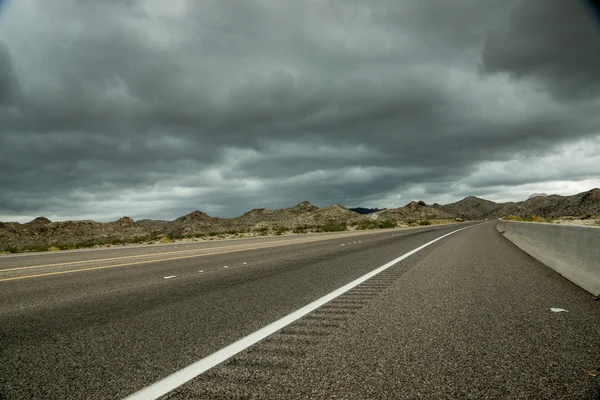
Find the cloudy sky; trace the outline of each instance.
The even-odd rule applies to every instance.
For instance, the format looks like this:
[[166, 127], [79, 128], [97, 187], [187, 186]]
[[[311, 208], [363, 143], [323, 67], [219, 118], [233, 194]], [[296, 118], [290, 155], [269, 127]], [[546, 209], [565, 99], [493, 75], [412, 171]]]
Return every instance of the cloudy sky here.
[[307, 199], [320, 207], [339, 202], [345, 206], [399, 207], [413, 200], [447, 203], [472, 194], [498, 201], [525, 199], [533, 192], [572, 194], [600, 186], [600, 22], [585, 2], [569, 0], [129, 0], [5, 0], [0, 15], [0, 220], [24, 222], [42, 214], [54, 220], [75, 219], [113, 220], [121, 216], [172, 219], [198, 208], [214, 216], [236, 216], [254, 207], [283, 208]]

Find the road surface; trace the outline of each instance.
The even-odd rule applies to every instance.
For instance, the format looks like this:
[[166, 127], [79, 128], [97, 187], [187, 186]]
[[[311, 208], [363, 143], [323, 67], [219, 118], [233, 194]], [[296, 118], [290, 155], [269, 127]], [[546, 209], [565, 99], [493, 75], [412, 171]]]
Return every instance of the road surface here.
[[[515, 247], [495, 230], [495, 221], [475, 225], [458, 225], [400, 230], [252, 239], [190, 244], [0, 257], [0, 399], [123, 399], [253, 333], [399, 257], [461, 227], [470, 226], [424, 248], [224, 362], [171, 391], [164, 399], [280, 399], [299, 398], [372, 399], [457, 398], [590, 399], [597, 381], [591, 375], [600, 365], [600, 302]], [[553, 312], [550, 308], [562, 308], [566, 312]]]

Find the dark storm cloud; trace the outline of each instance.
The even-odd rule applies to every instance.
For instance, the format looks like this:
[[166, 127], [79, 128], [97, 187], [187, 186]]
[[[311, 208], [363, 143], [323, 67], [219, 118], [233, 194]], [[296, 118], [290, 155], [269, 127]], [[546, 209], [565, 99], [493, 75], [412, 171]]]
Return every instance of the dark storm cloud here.
[[600, 23], [588, 1], [556, 1], [530, 0], [518, 5], [514, 10], [507, 26], [498, 28], [490, 32], [482, 54], [483, 67], [486, 72], [506, 72], [517, 78], [535, 78], [547, 87], [553, 95], [560, 99], [582, 98], [597, 98], [600, 91]]
[[[563, 143], [586, 139], [598, 142], [597, 88], [598, 39], [582, 6], [560, 1], [418, 1], [191, 1], [119, 1], [101, 2], [66, 0], [47, 2], [30, 0], [9, 3], [0, 24], [0, 215], [24, 218], [44, 214], [63, 218], [75, 216], [108, 219], [126, 213], [139, 217], [171, 218], [197, 208], [219, 215], [235, 215], [253, 207], [283, 207], [306, 199], [318, 203], [403, 205], [417, 196], [469, 195], [468, 178], [489, 163], [510, 161], [515, 156], [545, 157]], [[497, 171], [473, 182], [473, 189], [508, 182]], [[535, 175], [519, 180], [523, 183], [552, 179], [552, 175]]]

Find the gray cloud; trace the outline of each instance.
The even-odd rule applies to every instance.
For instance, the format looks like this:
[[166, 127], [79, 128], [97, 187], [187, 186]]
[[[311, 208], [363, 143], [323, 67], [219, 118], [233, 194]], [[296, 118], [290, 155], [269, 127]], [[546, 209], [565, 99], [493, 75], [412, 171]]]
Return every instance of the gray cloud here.
[[597, 76], [600, 34], [580, 3], [559, 1], [462, 1], [452, 5], [443, 0], [287, 2], [264, 0], [235, 2], [212, 1], [120, 1], [100, 2], [65, 0], [50, 2], [31, 0], [8, 3], [0, 19], [0, 219], [26, 219], [42, 214], [57, 218], [88, 217], [107, 220], [126, 213], [136, 217], [173, 218], [197, 208], [220, 216], [233, 216], [253, 207], [285, 207], [305, 199], [321, 204], [400, 206], [419, 195], [427, 201], [450, 200], [489, 188], [488, 195], [507, 190], [505, 184], [523, 185], [568, 179], [585, 181], [590, 174], [546, 171], [510, 178], [492, 169], [481, 177], [483, 167], [528, 156], [533, 164], [555, 153], [569, 160], [562, 146], [580, 141], [600, 142], [599, 91]]
[[486, 72], [506, 72], [517, 78], [533, 78], [545, 85], [552, 95], [560, 99], [569, 100], [575, 98], [597, 98], [600, 90], [600, 78], [597, 73], [600, 67], [600, 27], [591, 7], [583, 1], [555, 1], [534, 0], [523, 2], [513, 10], [511, 19], [507, 26], [497, 28], [489, 33], [482, 55], [483, 67]]

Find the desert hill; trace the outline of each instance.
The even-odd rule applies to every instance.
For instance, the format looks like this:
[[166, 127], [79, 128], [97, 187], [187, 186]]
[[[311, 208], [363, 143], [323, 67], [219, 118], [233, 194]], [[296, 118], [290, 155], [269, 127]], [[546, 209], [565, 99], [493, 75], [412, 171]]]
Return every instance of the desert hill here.
[[214, 217], [198, 210], [171, 221], [143, 219], [136, 222], [127, 216], [113, 222], [77, 221], [53, 222], [44, 217], [39, 217], [28, 223], [0, 222], [0, 251], [45, 250], [55, 245], [63, 248], [92, 246], [103, 244], [151, 241], [161, 237], [180, 238], [202, 237], [208, 235], [248, 233], [253, 234], [324, 231], [402, 226], [418, 221], [443, 220], [477, 220], [514, 215], [521, 217], [536, 215], [547, 218], [570, 216], [600, 215], [600, 189], [595, 189], [571, 196], [535, 194], [526, 200], [519, 202], [497, 203], [476, 197], [470, 196], [451, 204], [431, 206], [422, 201], [413, 201], [402, 207], [365, 212], [370, 209], [359, 208], [362, 214], [338, 204], [320, 208], [306, 201], [291, 207], [272, 210], [261, 208], [251, 210], [237, 217], [231, 218]]

